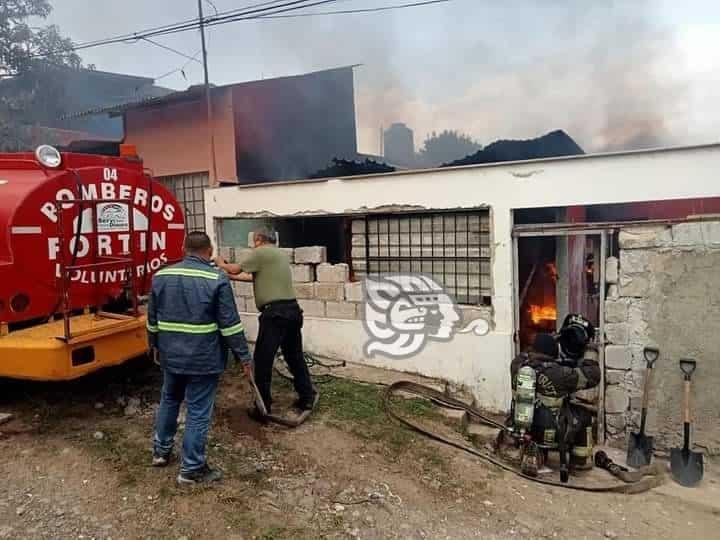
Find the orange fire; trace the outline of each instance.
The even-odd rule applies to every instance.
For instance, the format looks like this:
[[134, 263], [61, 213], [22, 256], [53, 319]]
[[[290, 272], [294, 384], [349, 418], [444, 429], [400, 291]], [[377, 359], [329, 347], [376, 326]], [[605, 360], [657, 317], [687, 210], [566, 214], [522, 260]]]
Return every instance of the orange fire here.
[[533, 323], [538, 324], [543, 321], [547, 321], [551, 320], [553, 321], [557, 320], [557, 309], [553, 306], [540, 306], [534, 304], [530, 306], [529, 312]]

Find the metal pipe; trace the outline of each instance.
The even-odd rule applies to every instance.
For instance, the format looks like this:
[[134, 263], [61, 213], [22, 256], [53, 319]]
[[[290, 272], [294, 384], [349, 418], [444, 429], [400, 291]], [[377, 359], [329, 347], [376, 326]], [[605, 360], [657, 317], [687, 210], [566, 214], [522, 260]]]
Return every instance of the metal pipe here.
[[209, 138], [211, 167], [209, 172], [210, 180], [210, 187], [216, 187], [218, 184], [213, 123], [213, 116], [210, 90], [209, 79], [205, 33], [205, 23], [202, 8], [202, 0], [198, 0], [198, 7], [199, 25], [201, 40], [203, 61], [205, 93], [207, 109], [207, 118]]

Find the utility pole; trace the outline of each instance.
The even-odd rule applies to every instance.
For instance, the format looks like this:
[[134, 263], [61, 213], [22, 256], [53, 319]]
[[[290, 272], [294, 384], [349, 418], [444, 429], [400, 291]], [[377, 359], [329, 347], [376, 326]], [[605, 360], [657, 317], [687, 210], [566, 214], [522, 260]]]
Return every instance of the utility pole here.
[[209, 137], [210, 155], [209, 181], [210, 187], [216, 187], [218, 184], [216, 158], [214, 134], [213, 115], [208, 70], [207, 53], [204, 27], [205, 26], [202, 7], [202, 0], [198, 0], [198, 13], [200, 25], [200, 30], [204, 72], [204, 81], [207, 110], [207, 120]]

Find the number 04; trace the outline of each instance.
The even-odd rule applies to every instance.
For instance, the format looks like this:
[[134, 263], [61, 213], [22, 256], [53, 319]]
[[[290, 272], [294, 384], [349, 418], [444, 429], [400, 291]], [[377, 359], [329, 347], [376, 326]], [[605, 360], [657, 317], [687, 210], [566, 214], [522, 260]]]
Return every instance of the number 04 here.
[[113, 168], [104, 168], [103, 176], [105, 181], [117, 181], [118, 178], [117, 169]]

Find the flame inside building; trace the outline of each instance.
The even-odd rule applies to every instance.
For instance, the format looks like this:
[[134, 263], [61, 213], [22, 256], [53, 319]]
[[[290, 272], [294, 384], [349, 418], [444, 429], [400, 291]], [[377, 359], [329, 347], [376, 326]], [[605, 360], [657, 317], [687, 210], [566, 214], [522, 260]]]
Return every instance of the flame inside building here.
[[521, 347], [525, 349], [532, 344], [537, 333], [546, 332], [555, 332], [558, 317], [557, 290], [558, 273], [555, 261], [555, 243], [553, 238], [546, 239], [534, 239], [521, 243], [520, 249], [521, 257], [520, 273], [521, 295], [521, 306], [520, 337]]

